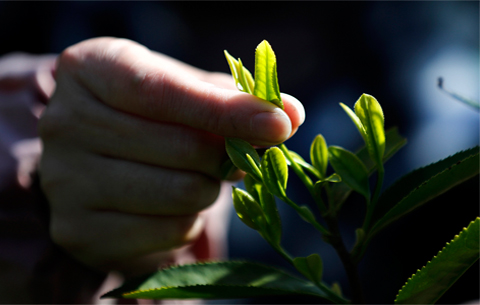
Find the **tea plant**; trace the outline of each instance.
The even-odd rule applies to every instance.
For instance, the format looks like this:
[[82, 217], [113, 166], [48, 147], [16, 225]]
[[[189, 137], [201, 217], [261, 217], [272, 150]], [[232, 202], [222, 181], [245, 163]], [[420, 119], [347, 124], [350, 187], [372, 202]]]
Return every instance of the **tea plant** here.
[[[384, 192], [380, 193], [385, 173], [383, 164], [407, 142], [395, 128], [385, 131], [383, 111], [377, 100], [371, 95], [363, 94], [354, 105], [353, 110], [344, 104], [340, 104], [351, 119], [363, 138], [366, 145], [354, 153], [338, 146], [328, 146], [323, 136], [317, 134], [310, 148], [310, 163], [282, 144], [267, 149], [262, 156], [248, 143], [240, 139], [226, 138], [226, 149], [231, 161], [225, 164], [223, 170], [226, 177], [237, 167], [246, 173], [244, 180], [245, 190], [233, 187], [232, 193], [234, 209], [242, 222], [257, 232], [306, 279], [302, 279], [275, 268], [255, 263], [239, 261], [209, 262], [170, 267], [134, 280], [127, 281], [123, 286], [108, 293], [103, 297], [160, 299], [179, 298], [215, 298], [220, 299], [280, 295], [309, 295], [325, 299], [337, 304], [364, 303], [358, 266], [373, 237], [390, 224], [453, 187], [479, 174], [479, 148], [475, 147], [409, 173]], [[479, 258], [479, 236], [480, 218], [477, 217], [420, 270], [409, 279], [399, 292], [395, 300], [398, 304], [432, 304]], [[320, 232], [323, 241], [331, 245], [339, 255], [347, 274], [351, 291], [351, 302], [343, 295], [338, 284], [330, 285], [322, 281], [323, 262], [320, 254], [315, 253], [305, 257], [293, 257], [281, 246], [282, 226], [275, 199], [279, 199], [291, 207], [304, 220]], [[276, 57], [269, 43], [264, 41], [256, 48], [255, 63], [255, 80], [241, 62], [224, 51], [238, 89], [269, 101], [283, 109], [278, 83]], [[351, 250], [346, 248], [339, 230], [338, 215], [345, 201], [352, 191], [361, 194], [365, 200], [366, 210], [362, 226], [356, 230], [356, 242]], [[315, 214], [309, 207], [294, 202], [287, 194], [289, 169], [299, 177], [314, 200], [318, 210]], [[370, 177], [373, 173], [377, 176], [374, 185], [370, 185]], [[333, 168], [334, 173], [327, 175], [328, 164]]]

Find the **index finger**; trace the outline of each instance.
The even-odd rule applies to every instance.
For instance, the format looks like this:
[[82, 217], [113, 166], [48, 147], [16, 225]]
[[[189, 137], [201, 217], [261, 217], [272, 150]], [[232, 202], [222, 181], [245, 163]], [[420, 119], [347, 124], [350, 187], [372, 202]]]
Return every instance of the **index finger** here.
[[270, 103], [246, 93], [216, 87], [201, 80], [207, 72], [189, 66], [167, 57], [154, 53], [142, 46], [128, 40], [107, 38], [100, 38], [83, 42], [64, 51], [61, 55], [57, 75], [57, 81], [61, 81], [63, 73], [68, 73], [96, 97], [112, 108], [153, 120], [183, 124], [223, 136], [243, 138], [253, 144], [262, 145], [276, 144], [285, 141], [302, 122], [304, 117], [303, 106], [294, 98], [286, 95], [284, 111]]

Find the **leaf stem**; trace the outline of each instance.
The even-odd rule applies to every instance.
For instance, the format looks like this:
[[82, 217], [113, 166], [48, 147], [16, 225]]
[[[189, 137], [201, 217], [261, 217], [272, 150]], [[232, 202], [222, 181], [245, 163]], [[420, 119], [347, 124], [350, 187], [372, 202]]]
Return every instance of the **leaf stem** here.
[[305, 211], [289, 198], [286, 196], [282, 198], [280, 198], [290, 206], [295, 209], [300, 216], [315, 227], [316, 229], [324, 235], [330, 235], [330, 232], [323, 226], [315, 220], [313, 219], [309, 219], [308, 215], [305, 214]]
[[311, 195], [314, 199], [316, 203], [319, 207], [320, 211], [326, 211], [327, 209], [324, 203], [321, 199], [316, 196], [314, 188], [314, 184], [310, 178], [303, 170], [294, 160], [289, 153], [289, 152], [286, 146], [283, 143], [279, 145], [278, 146], [282, 151], [290, 163], [293, 170], [296, 174], [301, 180], [307, 188]]
[[306, 186], [310, 193], [314, 198], [314, 186], [312, 180], [306, 175], [302, 169], [293, 159], [290, 155], [286, 147], [283, 143], [277, 146], [281, 149], [285, 156], [289, 161], [293, 170]]
[[378, 172], [376, 186], [373, 197], [372, 198], [369, 204], [367, 204], [367, 211], [365, 219], [363, 226], [364, 231], [367, 232], [371, 224], [372, 217], [374, 213], [378, 199], [380, 195], [381, 189], [383, 184], [384, 176], [384, 168], [382, 164], [378, 169]]

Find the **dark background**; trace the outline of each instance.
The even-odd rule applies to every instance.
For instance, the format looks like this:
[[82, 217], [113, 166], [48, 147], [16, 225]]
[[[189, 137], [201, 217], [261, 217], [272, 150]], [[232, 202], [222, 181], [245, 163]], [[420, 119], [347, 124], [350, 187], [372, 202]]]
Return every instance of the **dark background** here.
[[[386, 187], [409, 171], [479, 143], [479, 112], [445, 95], [436, 86], [437, 77], [444, 77], [446, 87], [473, 99], [479, 100], [479, 1], [365, 2], [0, 2], [0, 54], [18, 51], [41, 54], [58, 53], [68, 46], [85, 39], [104, 35], [128, 38], [205, 70], [229, 72], [222, 52], [226, 48], [234, 57], [241, 57], [246, 67], [253, 71], [255, 46], [264, 39], [268, 40], [277, 54], [280, 90], [295, 96], [304, 103], [308, 118], [296, 135], [285, 144], [308, 159], [309, 144], [317, 133], [323, 133], [328, 143], [354, 150], [361, 145], [361, 138], [353, 125], [337, 103], [342, 102], [351, 107], [363, 92], [376, 97], [383, 106], [386, 127], [397, 126], [410, 142], [386, 166]], [[435, 255], [450, 239], [479, 214], [479, 180], [473, 179], [394, 224], [375, 238], [361, 266], [361, 273], [368, 303], [392, 303], [398, 290], [411, 275]], [[324, 260], [325, 282], [339, 281], [345, 293], [349, 292], [341, 264], [330, 247], [287, 207], [279, 203], [284, 226], [284, 245], [292, 254], [305, 256], [318, 251]], [[290, 269], [257, 233], [244, 226], [234, 215], [230, 228], [230, 257], [260, 261]], [[438, 302], [458, 304], [479, 297], [478, 263]], [[353, 243], [353, 230], [360, 225], [358, 218], [364, 211], [362, 199], [354, 196], [345, 205], [341, 221], [347, 244]], [[308, 298], [262, 298], [233, 301], [245, 303], [285, 303], [318, 302]], [[308, 196], [298, 181], [292, 178], [289, 187], [290, 196], [300, 203], [308, 203]]]

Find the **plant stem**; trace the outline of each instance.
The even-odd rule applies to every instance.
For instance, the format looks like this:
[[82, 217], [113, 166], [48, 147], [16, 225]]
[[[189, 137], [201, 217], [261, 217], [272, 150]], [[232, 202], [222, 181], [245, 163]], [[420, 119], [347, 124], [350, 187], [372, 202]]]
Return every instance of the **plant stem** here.
[[290, 163], [293, 170], [296, 174], [301, 180], [307, 188], [311, 195], [312, 196], [319, 207], [319, 209], [323, 214], [327, 209], [324, 203], [321, 199], [316, 196], [314, 188], [314, 184], [310, 178], [305, 173], [301, 167], [296, 163], [289, 153], [289, 152], [286, 146], [283, 143], [279, 145], [279, 147], [282, 151]]
[[306, 186], [309, 191], [312, 195], [314, 198], [313, 185], [314, 187], [312, 180], [304, 173], [302, 169], [293, 159], [290, 155], [286, 147], [283, 143], [277, 146], [282, 150], [282, 151], [287, 159], [290, 161], [291, 165], [292, 168], [297, 175], [302, 181]]
[[286, 196], [283, 198], [279, 198], [295, 209], [300, 216], [306, 220], [311, 224], [319, 231], [324, 235], [330, 235], [330, 232], [323, 226], [314, 219], [309, 220], [309, 215], [305, 215], [305, 211], [289, 198]]
[[333, 246], [340, 258], [345, 269], [352, 292], [352, 304], [365, 304], [360, 279], [358, 272], [358, 263], [354, 262], [351, 257], [345, 246], [340, 233], [337, 220], [336, 215], [329, 215], [325, 219], [328, 225], [331, 234], [328, 238], [328, 242]]
[[364, 231], [367, 232], [371, 224], [372, 217], [376, 207], [376, 204], [378, 200], [383, 183], [384, 177], [384, 170], [383, 166], [382, 166], [378, 168], [378, 173], [376, 187], [372, 199], [368, 205], [367, 206], [367, 211], [365, 219], [363, 226]]

